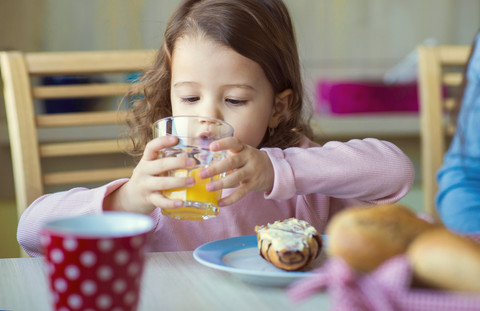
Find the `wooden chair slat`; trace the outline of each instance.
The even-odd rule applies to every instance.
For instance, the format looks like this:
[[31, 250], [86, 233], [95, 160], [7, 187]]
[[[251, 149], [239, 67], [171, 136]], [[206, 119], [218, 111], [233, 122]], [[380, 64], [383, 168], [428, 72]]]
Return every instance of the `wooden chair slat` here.
[[126, 111], [99, 111], [97, 112], [85, 112], [69, 113], [47, 114], [37, 115], [35, 119], [38, 127], [56, 127], [79, 126], [96, 125], [119, 124], [124, 123], [126, 119]]
[[40, 155], [43, 157], [56, 157], [63, 156], [86, 155], [106, 154], [121, 153], [128, 150], [131, 144], [129, 140], [101, 140], [97, 141], [75, 142], [58, 143], [40, 144]]
[[449, 86], [454, 86], [454, 87], [462, 85], [461, 84], [463, 79], [462, 74], [463, 73], [457, 72], [455, 73], [447, 73], [443, 75], [443, 79], [442, 81], [444, 85]]
[[459, 45], [443, 45], [445, 46], [433, 47], [437, 49], [436, 53], [438, 56], [438, 60], [441, 62], [442, 66], [457, 66], [462, 67], [467, 63], [470, 52], [470, 50], [468, 47]]
[[41, 86], [33, 87], [32, 91], [33, 93], [33, 97], [37, 99], [47, 99], [70, 98], [87, 98], [96, 97], [117, 96], [121, 96], [125, 95], [131, 86], [129, 83], [110, 83], [108, 84], [94, 84], [58, 86]]
[[28, 53], [25, 56], [25, 61], [28, 67], [28, 71], [33, 75], [69, 75], [82, 74], [132, 72], [143, 70], [152, 62], [155, 52], [142, 50], [119, 50], [117, 51], [96, 51], [74, 52], [50, 52]]
[[444, 102], [444, 108], [449, 111], [453, 111], [457, 106], [457, 100], [454, 98], [446, 98]]

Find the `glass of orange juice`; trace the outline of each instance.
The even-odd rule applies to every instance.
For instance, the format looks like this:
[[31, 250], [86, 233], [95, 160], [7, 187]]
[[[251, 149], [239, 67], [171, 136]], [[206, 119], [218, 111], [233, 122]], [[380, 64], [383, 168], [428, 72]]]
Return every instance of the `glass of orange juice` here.
[[211, 181], [222, 177], [218, 175], [208, 179], [201, 179], [199, 176], [199, 171], [214, 162], [225, 158], [226, 151], [214, 152], [210, 151], [209, 147], [210, 143], [216, 140], [233, 135], [233, 128], [226, 122], [216, 119], [206, 117], [192, 116], [174, 116], [161, 119], [155, 122], [153, 126], [154, 137], [166, 136], [171, 135], [178, 137], [178, 144], [160, 151], [159, 157], [187, 157], [195, 159], [197, 165], [192, 169], [182, 169], [170, 171], [168, 176], [185, 177], [193, 177], [195, 180], [195, 185], [188, 188], [163, 190], [161, 194], [170, 199], [182, 200], [185, 206], [178, 208], [166, 209], [162, 209], [162, 214], [172, 218], [183, 220], [204, 220], [217, 216], [219, 212], [218, 202], [221, 196], [221, 190], [212, 192], [206, 191], [206, 184]]

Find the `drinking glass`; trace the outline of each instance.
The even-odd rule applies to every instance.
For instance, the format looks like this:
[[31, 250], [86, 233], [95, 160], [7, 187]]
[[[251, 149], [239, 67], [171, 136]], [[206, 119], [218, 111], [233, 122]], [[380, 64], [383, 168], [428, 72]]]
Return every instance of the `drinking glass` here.
[[161, 119], [155, 122], [153, 126], [154, 137], [166, 136], [171, 135], [178, 137], [178, 144], [174, 146], [162, 149], [159, 154], [159, 157], [179, 157], [195, 159], [197, 165], [192, 169], [181, 169], [170, 171], [167, 175], [178, 177], [193, 177], [195, 180], [195, 185], [188, 188], [179, 188], [161, 191], [163, 195], [170, 199], [182, 200], [185, 205], [179, 208], [162, 209], [162, 214], [172, 218], [183, 220], [204, 220], [217, 216], [219, 212], [218, 202], [221, 197], [221, 190], [210, 192], [206, 190], [206, 184], [221, 177], [217, 175], [211, 178], [203, 179], [199, 178], [199, 171], [216, 161], [224, 159], [226, 155], [225, 151], [212, 152], [209, 148], [210, 142], [233, 135], [233, 128], [226, 122], [216, 119], [206, 117], [194, 116], [174, 116]]

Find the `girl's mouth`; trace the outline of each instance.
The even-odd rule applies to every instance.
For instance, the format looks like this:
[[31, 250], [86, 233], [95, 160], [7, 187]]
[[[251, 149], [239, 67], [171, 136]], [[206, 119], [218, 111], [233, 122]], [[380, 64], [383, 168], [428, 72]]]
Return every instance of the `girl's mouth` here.
[[209, 131], [203, 131], [205, 132], [201, 132], [198, 137], [203, 140], [214, 140], [215, 138], [215, 136], [213, 132]]

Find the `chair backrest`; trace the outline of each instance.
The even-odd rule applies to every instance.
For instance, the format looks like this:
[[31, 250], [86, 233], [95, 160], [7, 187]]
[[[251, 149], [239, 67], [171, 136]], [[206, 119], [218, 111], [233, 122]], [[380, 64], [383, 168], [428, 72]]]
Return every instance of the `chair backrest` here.
[[463, 77], [463, 73], [467, 63], [471, 48], [470, 46], [420, 46], [418, 50], [419, 60], [419, 80], [421, 128], [422, 183], [424, 194], [425, 211], [439, 222], [440, 219], [435, 207], [435, 196], [438, 190], [436, 175], [443, 162], [444, 155], [455, 132], [458, 111], [461, 104], [459, 100]]
[[152, 62], [154, 55], [154, 50], [125, 50], [121, 51], [56, 52], [23, 53], [18, 51], [0, 52], [0, 67], [2, 74], [16, 195], [17, 212], [19, 217], [28, 205], [44, 193], [78, 185], [91, 185], [104, 183], [118, 178], [130, 176], [134, 164], [124, 151], [129, 147], [127, 139], [119, 139], [119, 133], [125, 126], [126, 116], [125, 107], [119, 108], [119, 104], [129, 88], [130, 79], [134, 79]]

